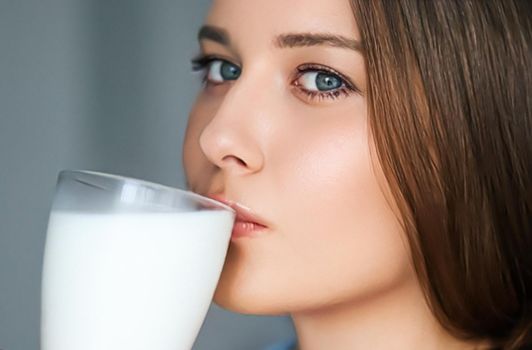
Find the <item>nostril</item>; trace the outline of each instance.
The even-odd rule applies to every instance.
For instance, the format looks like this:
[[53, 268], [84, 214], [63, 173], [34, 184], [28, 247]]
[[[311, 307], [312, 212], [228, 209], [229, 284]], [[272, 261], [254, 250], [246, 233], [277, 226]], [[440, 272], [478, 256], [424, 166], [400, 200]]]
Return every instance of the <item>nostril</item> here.
[[233, 163], [236, 165], [246, 167], [247, 165], [243, 160], [237, 157], [230, 155], [223, 157], [222, 161], [229, 164]]

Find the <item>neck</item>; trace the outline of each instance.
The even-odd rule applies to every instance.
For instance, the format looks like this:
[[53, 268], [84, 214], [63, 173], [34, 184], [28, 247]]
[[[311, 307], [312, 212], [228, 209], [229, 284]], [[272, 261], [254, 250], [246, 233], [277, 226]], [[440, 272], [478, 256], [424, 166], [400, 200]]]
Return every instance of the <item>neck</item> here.
[[346, 349], [398, 349], [428, 349], [476, 349], [473, 344], [461, 341], [453, 337], [441, 327], [429, 309], [417, 282], [409, 282], [390, 291], [360, 300], [347, 302], [313, 310], [305, 310], [291, 314], [298, 337], [299, 350]]

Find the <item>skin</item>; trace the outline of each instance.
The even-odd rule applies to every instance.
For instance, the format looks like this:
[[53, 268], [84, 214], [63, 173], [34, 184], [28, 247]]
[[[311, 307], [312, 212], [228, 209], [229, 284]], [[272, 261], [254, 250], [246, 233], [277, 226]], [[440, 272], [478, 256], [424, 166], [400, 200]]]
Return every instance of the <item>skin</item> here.
[[[278, 48], [274, 39], [279, 34], [307, 32], [337, 34], [359, 42], [360, 37], [349, 2], [345, 0], [263, 0], [259, 1], [215, 0], [204, 23], [224, 29], [230, 37], [230, 44], [222, 44], [209, 39], [200, 40], [201, 53], [223, 58], [241, 71], [237, 80], [220, 80], [220, 64], [211, 63], [207, 70], [208, 82], [199, 93], [191, 111], [184, 144], [183, 162], [189, 189], [204, 195], [219, 194], [248, 208], [268, 221], [268, 229], [253, 237], [241, 237], [231, 242], [214, 300], [219, 306], [239, 313], [269, 315], [290, 314], [294, 322], [300, 349], [469, 349], [474, 347], [452, 337], [440, 327], [427, 306], [411, 264], [409, 249], [380, 167], [374, 154], [366, 109], [366, 75], [363, 56], [359, 51], [325, 44], [302, 47]], [[316, 89], [316, 76], [311, 72], [299, 73], [297, 68], [309, 63], [331, 68], [345, 76], [356, 86], [356, 90], [331, 98], [311, 98], [303, 91]]]

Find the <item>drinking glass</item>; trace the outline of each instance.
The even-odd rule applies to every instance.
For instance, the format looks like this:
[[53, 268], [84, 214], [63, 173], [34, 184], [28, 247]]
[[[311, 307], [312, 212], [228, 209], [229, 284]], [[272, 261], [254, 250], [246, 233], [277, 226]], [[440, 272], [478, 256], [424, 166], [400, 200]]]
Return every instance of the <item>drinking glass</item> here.
[[43, 265], [41, 329], [41, 350], [189, 350], [195, 341], [210, 305], [223, 265], [229, 244], [235, 213], [231, 208], [221, 203], [194, 193], [140, 180], [96, 172], [67, 170], [59, 173], [55, 195], [49, 219]]

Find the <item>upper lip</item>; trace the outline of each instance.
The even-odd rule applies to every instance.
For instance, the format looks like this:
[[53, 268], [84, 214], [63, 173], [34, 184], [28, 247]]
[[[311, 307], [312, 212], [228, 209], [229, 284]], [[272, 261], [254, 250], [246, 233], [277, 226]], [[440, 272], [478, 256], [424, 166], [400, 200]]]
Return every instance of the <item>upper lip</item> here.
[[230, 200], [219, 194], [207, 194], [206, 196], [212, 199], [223, 203], [227, 205], [233, 209], [236, 213], [236, 221], [247, 222], [258, 224], [265, 227], [269, 226], [267, 222], [262, 218], [255, 213], [249, 208], [237, 202]]

